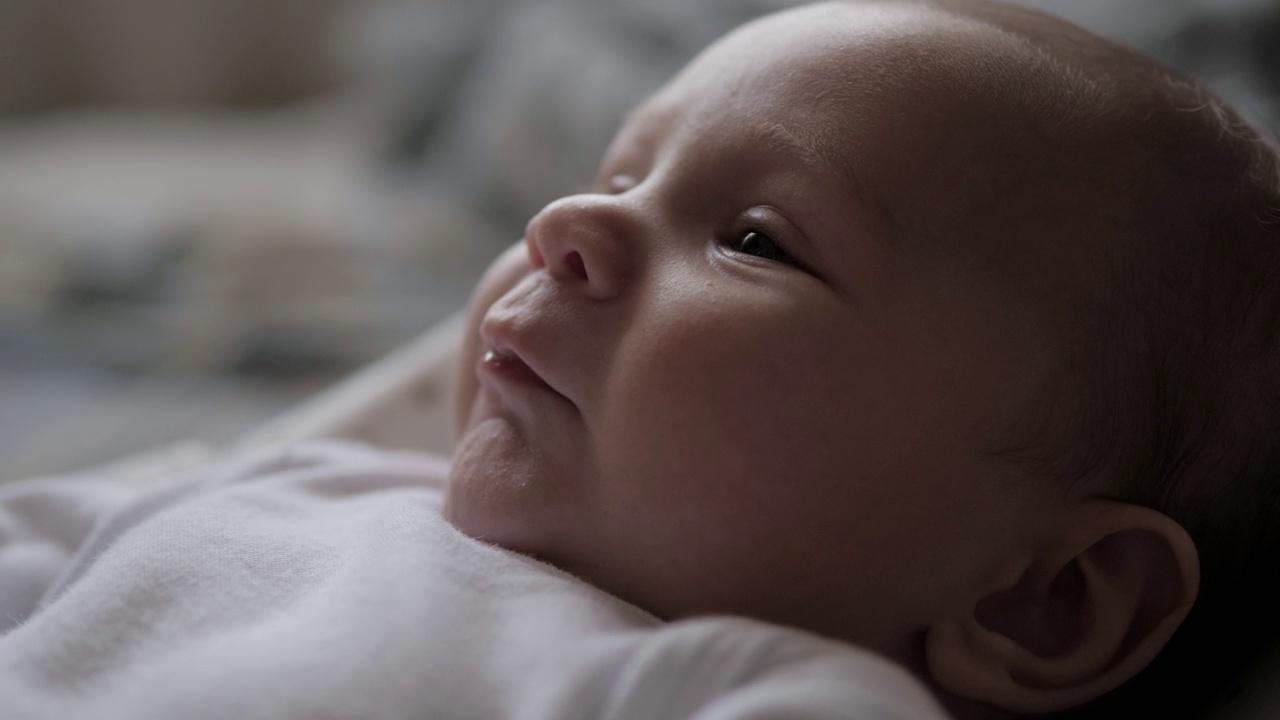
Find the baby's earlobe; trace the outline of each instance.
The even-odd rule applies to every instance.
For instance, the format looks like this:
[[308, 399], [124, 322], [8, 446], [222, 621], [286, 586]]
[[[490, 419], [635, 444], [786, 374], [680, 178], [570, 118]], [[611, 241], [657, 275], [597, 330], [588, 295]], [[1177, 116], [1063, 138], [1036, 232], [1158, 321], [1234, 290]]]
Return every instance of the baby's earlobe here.
[[1165, 516], [1149, 508], [1106, 500], [1090, 500], [1077, 508], [1059, 533], [1033, 558], [1013, 587], [997, 590], [980, 599], [970, 612], [933, 624], [926, 639], [926, 661], [935, 682], [950, 694], [1020, 713], [1045, 713], [1082, 705], [1118, 687], [1142, 670], [1168, 642], [1194, 603], [1199, 580], [1198, 556], [1184, 529]]

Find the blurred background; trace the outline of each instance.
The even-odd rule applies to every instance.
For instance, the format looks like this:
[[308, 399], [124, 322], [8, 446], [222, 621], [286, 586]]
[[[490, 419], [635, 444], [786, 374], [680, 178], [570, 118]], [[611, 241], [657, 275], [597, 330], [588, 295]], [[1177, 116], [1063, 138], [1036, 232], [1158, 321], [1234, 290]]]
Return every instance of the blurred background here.
[[[794, 2], [771, 0], [0, 0], [0, 480], [76, 469], [183, 439], [225, 443], [458, 310], [487, 260], [520, 235], [525, 220], [542, 205], [586, 181], [621, 116], [707, 43], [741, 21]], [[1266, 0], [1027, 0], [1109, 36], [1137, 45], [1207, 83], [1273, 134], [1280, 126], [1280, 2]]]

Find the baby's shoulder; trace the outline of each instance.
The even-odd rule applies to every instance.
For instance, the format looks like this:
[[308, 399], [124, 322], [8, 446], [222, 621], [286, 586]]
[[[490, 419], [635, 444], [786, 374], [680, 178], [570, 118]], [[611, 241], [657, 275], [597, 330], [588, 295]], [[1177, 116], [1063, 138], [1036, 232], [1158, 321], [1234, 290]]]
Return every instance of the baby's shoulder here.
[[[714, 703], [717, 718], [744, 718], [783, 717], [809, 720], [871, 717], [889, 719], [943, 720], [948, 717], [928, 690], [904, 668], [870, 651], [803, 631], [738, 617], [719, 616], [673, 622], [652, 633], [632, 657], [615, 687], [611, 702], [614, 708], [644, 709], [634, 717], [702, 717]], [[629, 712], [620, 712], [617, 718], [631, 718]]]

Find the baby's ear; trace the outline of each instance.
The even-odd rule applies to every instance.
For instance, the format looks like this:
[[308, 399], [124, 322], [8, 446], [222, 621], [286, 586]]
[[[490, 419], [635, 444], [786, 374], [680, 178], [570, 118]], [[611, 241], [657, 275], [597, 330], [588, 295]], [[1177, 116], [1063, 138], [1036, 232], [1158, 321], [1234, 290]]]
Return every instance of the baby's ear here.
[[1143, 669], [1167, 643], [1195, 601], [1199, 580], [1199, 563], [1195, 546], [1183, 528], [1163, 514], [1142, 506], [1094, 499], [1072, 508], [1062, 528], [1032, 553], [1013, 587], [993, 590], [963, 614], [936, 622], [927, 632], [926, 655], [929, 670], [936, 684], [958, 697], [984, 702], [1017, 713], [1044, 713], [1080, 706], [1114, 689]]

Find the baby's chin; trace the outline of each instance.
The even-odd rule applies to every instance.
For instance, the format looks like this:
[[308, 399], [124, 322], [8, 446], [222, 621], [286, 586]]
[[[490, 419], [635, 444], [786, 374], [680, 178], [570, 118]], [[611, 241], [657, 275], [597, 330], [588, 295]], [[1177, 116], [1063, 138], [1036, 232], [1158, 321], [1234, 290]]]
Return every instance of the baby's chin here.
[[464, 534], [490, 544], [537, 557], [545, 555], [555, 523], [553, 497], [538, 461], [538, 453], [529, 453], [524, 439], [512, 425], [498, 418], [487, 419], [468, 429], [460, 438], [455, 450], [444, 498], [443, 515], [448, 522]]
[[510, 471], [516, 464], [513, 458], [503, 458], [503, 447], [517, 443], [513, 429], [495, 420], [486, 420], [466, 430], [461, 436], [455, 448], [446, 490], [443, 511], [447, 521], [473, 537], [492, 533], [493, 517], [502, 515], [502, 507], [511, 503], [503, 499], [519, 492], [520, 481]]

